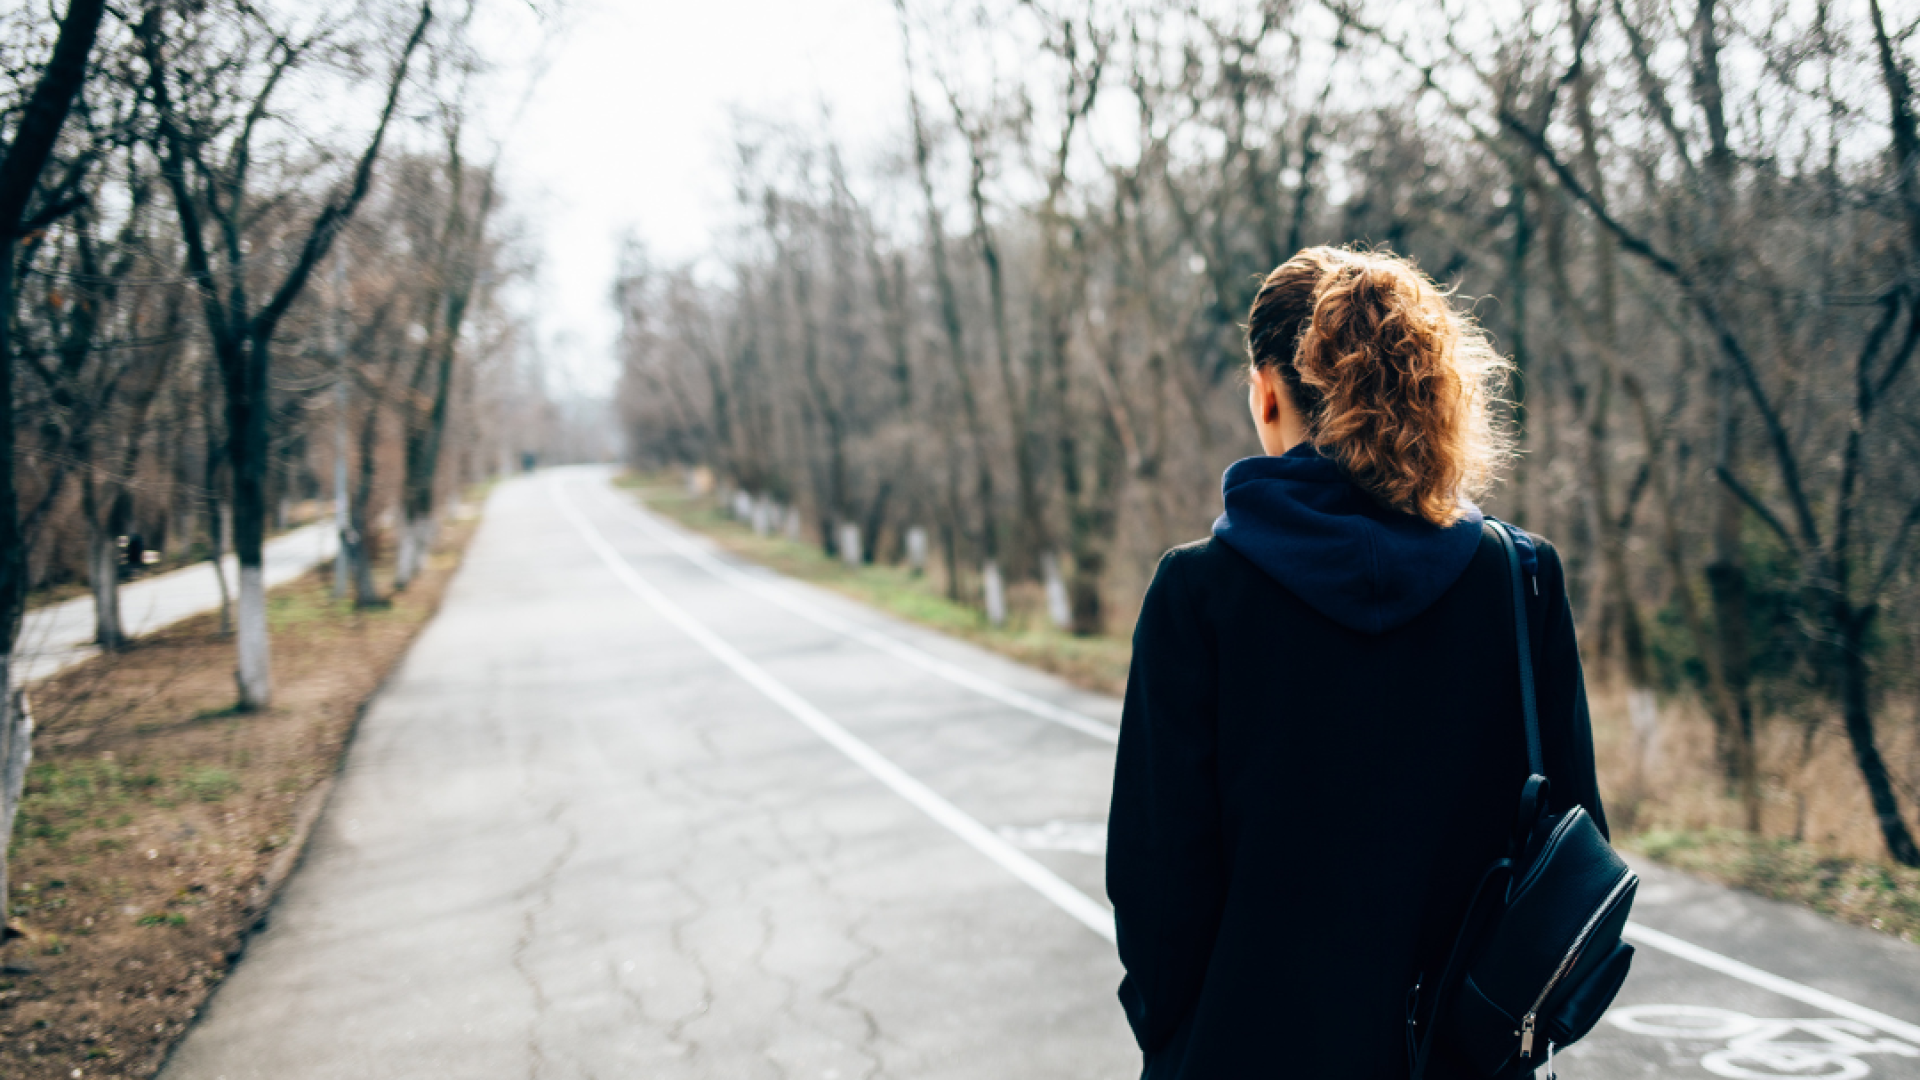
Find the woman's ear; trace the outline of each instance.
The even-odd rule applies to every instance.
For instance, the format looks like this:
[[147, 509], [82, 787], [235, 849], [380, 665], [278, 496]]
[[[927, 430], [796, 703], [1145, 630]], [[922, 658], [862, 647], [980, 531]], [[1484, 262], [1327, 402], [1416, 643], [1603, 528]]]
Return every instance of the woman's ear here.
[[1270, 366], [1255, 369], [1250, 375], [1256, 402], [1256, 415], [1263, 424], [1270, 425], [1278, 423], [1282, 414], [1281, 394], [1285, 391], [1277, 371]]
[[1268, 454], [1278, 456], [1305, 439], [1305, 425], [1278, 370], [1271, 366], [1256, 368], [1250, 375], [1250, 408], [1262, 446]]

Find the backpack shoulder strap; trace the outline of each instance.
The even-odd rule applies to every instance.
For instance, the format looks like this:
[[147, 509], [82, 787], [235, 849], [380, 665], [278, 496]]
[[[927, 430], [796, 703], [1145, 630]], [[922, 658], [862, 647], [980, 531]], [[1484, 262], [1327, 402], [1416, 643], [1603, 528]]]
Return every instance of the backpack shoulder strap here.
[[1492, 532], [1501, 545], [1508, 568], [1513, 608], [1513, 623], [1516, 637], [1520, 683], [1529, 768], [1534, 775], [1546, 775], [1540, 735], [1530, 630], [1519, 555], [1510, 525], [1488, 517], [1484, 527]]

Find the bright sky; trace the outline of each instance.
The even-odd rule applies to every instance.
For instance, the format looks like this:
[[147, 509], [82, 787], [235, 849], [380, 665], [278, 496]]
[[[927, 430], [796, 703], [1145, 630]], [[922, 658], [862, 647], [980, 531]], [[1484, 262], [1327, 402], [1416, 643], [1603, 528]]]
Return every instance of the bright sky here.
[[[818, 125], [823, 105], [833, 114], [835, 131], [856, 149], [905, 126], [904, 77], [897, 26], [890, 0], [581, 0], [565, 13], [566, 28], [549, 49], [550, 64], [509, 135], [503, 165], [515, 207], [542, 251], [541, 277], [533, 300], [557, 390], [593, 394], [609, 392], [617, 373], [612, 349], [617, 327], [608, 299], [622, 234], [630, 230], [646, 240], [658, 263], [674, 263], [702, 256], [727, 220], [731, 190], [726, 158], [734, 111]], [[533, 39], [525, 26], [507, 30], [507, 53]]]

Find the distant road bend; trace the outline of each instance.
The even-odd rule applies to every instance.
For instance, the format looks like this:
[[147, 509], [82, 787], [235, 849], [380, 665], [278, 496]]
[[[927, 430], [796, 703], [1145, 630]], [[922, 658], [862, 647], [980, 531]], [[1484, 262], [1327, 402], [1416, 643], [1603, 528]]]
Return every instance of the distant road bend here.
[[[443, 1076], [1121, 1077], [1137, 1074], [1138, 1058], [1112, 993], [1119, 977], [1099, 857], [1119, 703], [733, 559], [633, 504], [600, 469], [568, 469], [501, 484], [445, 605], [365, 720], [309, 856], [261, 934], [167, 1068], [168, 1078]], [[1607, 1023], [1561, 1059], [1572, 1077], [1920, 1077], [1920, 948], [1645, 866], [1635, 972]]]

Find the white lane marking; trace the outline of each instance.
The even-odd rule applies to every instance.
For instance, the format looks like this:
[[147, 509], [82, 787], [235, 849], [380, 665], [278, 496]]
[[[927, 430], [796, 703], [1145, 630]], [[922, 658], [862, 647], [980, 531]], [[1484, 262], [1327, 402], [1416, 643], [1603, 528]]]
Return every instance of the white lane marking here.
[[557, 506], [622, 584], [748, 683], [878, 780], [1110, 943], [1116, 940], [1112, 912], [1016, 848], [874, 750], [695, 619], [637, 573], [573, 504], [558, 481], [549, 486]]
[[[1003, 686], [916, 649], [890, 640], [807, 605], [772, 584], [762, 582], [718, 560], [704, 550], [653, 521], [648, 512], [622, 502], [654, 537], [712, 574], [751, 591], [814, 623], [847, 635], [999, 701], [1111, 741], [1117, 741], [1117, 729]], [[1920, 1043], [1920, 1027], [1805, 985], [1772, 974], [1635, 922], [1629, 922], [1624, 933], [1629, 940], [1790, 999], [1872, 1026], [1888, 1034]]]
[[1637, 923], [1629, 922], [1624, 935], [1635, 944], [1650, 947], [1786, 998], [1868, 1025], [1890, 1035], [1920, 1044], [1920, 1026], [1854, 1003], [1829, 993], [1786, 979]]
[[759, 596], [806, 620], [1001, 703], [1109, 743], [1118, 743], [1117, 727], [992, 681], [963, 667], [839, 617], [797, 597], [776, 582], [762, 580], [736, 569], [652, 518], [651, 513], [629, 502], [618, 502], [655, 539], [714, 576]]

